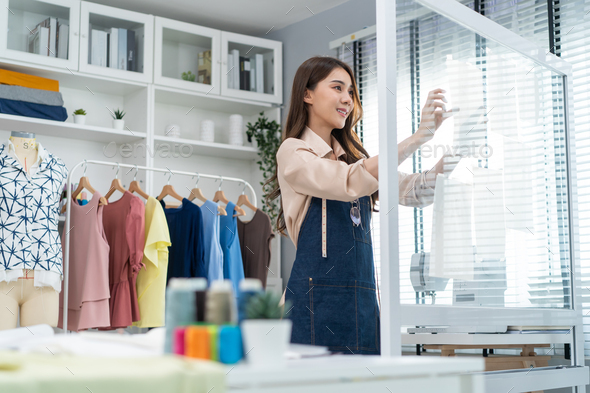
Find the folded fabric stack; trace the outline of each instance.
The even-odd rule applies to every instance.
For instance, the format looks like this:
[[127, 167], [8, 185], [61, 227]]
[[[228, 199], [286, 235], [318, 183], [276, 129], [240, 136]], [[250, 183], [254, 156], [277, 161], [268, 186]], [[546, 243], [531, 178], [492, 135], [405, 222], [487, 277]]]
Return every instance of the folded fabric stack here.
[[66, 109], [63, 106], [64, 102], [61, 94], [59, 91], [59, 83], [58, 81], [11, 71], [0, 69], [0, 113], [45, 119], [60, 121], [65, 121], [68, 117]]

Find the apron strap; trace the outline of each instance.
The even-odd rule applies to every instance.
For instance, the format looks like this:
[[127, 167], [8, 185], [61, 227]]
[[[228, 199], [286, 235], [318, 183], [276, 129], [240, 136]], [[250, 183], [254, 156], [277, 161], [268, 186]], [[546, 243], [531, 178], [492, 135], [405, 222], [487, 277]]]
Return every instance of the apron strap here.
[[327, 212], [326, 203], [326, 199], [322, 199], [322, 256], [323, 258], [327, 258], [327, 220], [326, 216]]

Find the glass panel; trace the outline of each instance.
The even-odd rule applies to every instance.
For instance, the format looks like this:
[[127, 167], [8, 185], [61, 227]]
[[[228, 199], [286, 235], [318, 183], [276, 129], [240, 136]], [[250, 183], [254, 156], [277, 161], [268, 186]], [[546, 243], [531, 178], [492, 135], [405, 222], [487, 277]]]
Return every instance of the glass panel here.
[[69, 18], [70, 8], [31, 0], [11, 0], [9, 4], [8, 21], [8, 49], [38, 54], [44, 56], [68, 59], [69, 31]]
[[492, 41], [484, 38], [413, 2], [398, 1], [398, 140], [403, 141], [419, 128], [421, 112], [429, 92], [437, 88], [446, 90], [446, 109], [454, 112], [436, 132], [434, 137], [400, 165], [401, 172], [427, 172], [443, 159], [442, 173], [422, 191], [410, 190], [405, 198], [413, 207], [400, 207], [400, 286], [403, 303], [432, 303], [436, 294], [436, 303], [457, 306], [571, 308], [570, 268], [566, 153], [563, 102], [563, 77]]
[[94, 13], [90, 13], [89, 18], [88, 47], [88, 64], [105, 67], [143, 73], [144, 31], [144, 24], [134, 21], [119, 19], [104, 15]]
[[167, 28], [163, 28], [162, 57], [162, 76], [210, 85], [211, 85], [211, 58], [212, 38]]
[[235, 42], [228, 42], [228, 61], [227, 74], [228, 88], [250, 91], [267, 94], [274, 94], [274, 50]]

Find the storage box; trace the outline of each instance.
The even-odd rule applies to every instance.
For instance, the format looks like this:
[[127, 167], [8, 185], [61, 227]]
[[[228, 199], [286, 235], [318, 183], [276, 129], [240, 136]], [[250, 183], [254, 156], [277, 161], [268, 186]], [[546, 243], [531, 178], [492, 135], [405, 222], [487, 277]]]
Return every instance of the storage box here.
[[198, 54], [198, 67], [197, 82], [207, 84], [211, 84], [211, 50], [207, 50]]

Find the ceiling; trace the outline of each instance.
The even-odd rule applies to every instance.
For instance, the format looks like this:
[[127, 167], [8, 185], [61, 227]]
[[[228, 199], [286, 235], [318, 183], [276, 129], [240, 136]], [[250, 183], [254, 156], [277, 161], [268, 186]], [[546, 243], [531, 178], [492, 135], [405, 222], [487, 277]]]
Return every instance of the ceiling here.
[[181, 21], [226, 31], [256, 36], [263, 36], [271, 31], [280, 29], [347, 2], [349, 0], [323, 0], [319, 1], [287, 0], [159, 0], [93, 0], [92, 2]]

